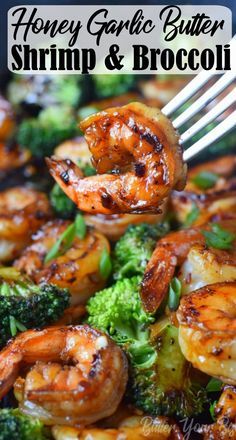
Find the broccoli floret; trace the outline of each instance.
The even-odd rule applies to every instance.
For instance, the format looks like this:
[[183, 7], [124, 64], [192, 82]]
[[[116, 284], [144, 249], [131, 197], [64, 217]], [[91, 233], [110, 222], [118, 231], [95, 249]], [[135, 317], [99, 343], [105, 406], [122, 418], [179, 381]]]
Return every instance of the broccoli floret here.
[[20, 146], [27, 147], [35, 157], [41, 157], [52, 154], [55, 147], [61, 142], [67, 139], [74, 137], [78, 132], [77, 124], [72, 112], [68, 107], [60, 107], [54, 106], [41, 111], [37, 118], [24, 119], [19, 126], [17, 136], [17, 140]]
[[127, 74], [123, 75], [117, 74], [109, 75], [105, 75], [97, 74], [92, 77], [94, 84], [96, 94], [98, 98], [104, 98], [112, 96], [116, 96], [127, 92], [133, 89], [135, 85], [136, 79], [136, 75], [131, 75]]
[[44, 108], [56, 105], [60, 106], [63, 105], [74, 107], [80, 104], [83, 98], [84, 90], [83, 86], [85, 79], [82, 75], [15, 75], [8, 87], [8, 98], [13, 105], [19, 108], [19, 111], [26, 111], [28, 115], [33, 115]]
[[207, 400], [207, 396], [206, 391], [200, 383], [198, 383], [191, 378], [191, 371], [189, 363], [187, 362], [181, 352], [178, 341], [178, 329], [172, 325], [168, 324], [155, 341], [155, 345], [157, 356], [152, 368], [130, 368], [130, 379], [129, 396], [134, 405], [151, 415], [173, 415], [181, 417], [187, 417], [201, 413]]
[[52, 189], [50, 193], [50, 201], [53, 208], [56, 214], [65, 219], [71, 218], [75, 213], [76, 209], [76, 206], [74, 202], [70, 199], [67, 196], [62, 190], [59, 186], [58, 184], [55, 184]]
[[152, 225], [143, 223], [135, 226], [130, 226], [122, 237], [118, 241], [115, 246], [113, 255], [114, 275], [114, 279], [120, 279], [134, 275], [143, 274], [145, 270], [147, 263], [151, 256], [156, 245], [157, 239], [168, 233], [168, 223]]
[[23, 414], [17, 409], [2, 409], [0, 412], [0, 440], [44, 440], [48, 439], [47, 431], [44, 426], [42, 422], [37, 419], [38, 418], [28, 416]]
[[141, 277], [132, 277], [134, 278], [119, 280], [112, 286], [107, 288], [95, 294], [88, 302], [87, 306], [88, 316], [87, 321], [90, 325], [107, 333], [115, 342], [124, 347], [133, 365], [151, 365], [156, 357], [155, 351], [149, 343], [149, 326], [155, 319], [143, 310], [139, 294], [139, 286], [141, 281]]
[[[12, 280], [6, 279], [2, 280], [0, 284], [0, 346], [3, 346], [11, 337], [15, 336], [17, 332], [32, 328], [40, 328], [56, 321], [61, 317], [66, 307], [69, 307], [70, 297], [67, 289], [61, 289], [54, 285], [44, 284], [38, 286], [26, 280], [21, 279], [19, 274], [19, 279]], [[5, 268], [0, 270], [7, 270]]]

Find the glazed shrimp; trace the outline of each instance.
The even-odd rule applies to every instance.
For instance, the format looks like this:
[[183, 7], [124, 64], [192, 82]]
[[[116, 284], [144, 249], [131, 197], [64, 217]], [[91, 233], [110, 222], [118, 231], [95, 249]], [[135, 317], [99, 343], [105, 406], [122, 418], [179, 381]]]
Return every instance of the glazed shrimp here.
[[19, 401], [20, 409], [24, 413], [36, 416], [47, 424], [83, 424], [93, 423], [102, 418], [109, 416], [115, 411], [123, 396], [127, 381], [127, 360], [121, 349], [104, 334], [86, 325], [82, 326], [52, 327], [40, 331], [36, 330], [30, 330], [21, 334], [0, 353], [0, 398], [4, 396], [14, 384], [23, 366], [32, 365], [24, 378], [18, 378], [15, 384], [15, 394]]
[[224, 283], [212, 284], [197, 290], [182, 298], [177, 314], [177, 318], [179, 323], [179, 339], [180, 347], [186, 359], [193, 364], [194, 367], [207, 374], [216, 377], [229, 384], [236, 384], [236, 371], [235, 364], [236, 342], [236, 282], [226, 282]]
[[[163, 217], [166, 210], [166, 200], [162, 206], [162, 214], [120, 214], [106, 215], [102, 214], [92, 215], [88, 214], [84, 216], [85, 223], [89, 226], [95, 227], [95, 229], [105, 235], [108, 239], [115, 240], [119, 239], [121, 235], [123, 235], [130, 224], [138, 224], [144, 222], [154, 224], [160, 221]], [[69, 159], [76, 164], [79, 162], [84, 165], [91, 165], [91, 157], [92, 157], [87, 144], [83, 137], [79, 137], [74, 139], [66, 141], [61, 144], [54, 150], [54, 154], [59, 157], [65, 159]]]
[[232, 281], [236, 280], [236, 245], [230, 250], [222, 250], [206, 247], [206, 244], [198, 244], [191, 247], [186, 259], [180, 269], [178, 277], [182, 285], [182, 295], [187, 294], [203, 286], [214, 283], [228, 281]]
[[[179, 190], [183, 189], [185, 182], [186, 169], [182, 159], [182, 151], [178, 143], [178, 137], [170, 121], [158, 110], [146, 106], [140, 103], [134, 103], [118, 108], [112, 108], [89, 117], [82, 122], [81, 126], [92, 155], [92, 163], [96, 168], [99, 175], [84, 178], [79, 168], [69, 160], [59, 160], [54, 157], [47, 160], [50, 172], [66, 194], [74, 201], [81, 210], [90, 213], [111, 214], [130, 213], [157, 212], [161, 203], [173, 188]], [[112, 174], [102, 174], [110, 172]]]
[[215, 415], [217, 419], [215, 423], [211, 425], [207, 425], [203, 426], [200, 432], [203, 436], [204, 440], [236, 440], [236, 388], [227, 384], [224, 388], [220, 398], [215, 408]]
[[[198, 214], [193, 223], [194, 226], [201, 225], [210, 221], [217, 221], [229, 218], [236, 214], [236, 155], [230, 155], [197, 166], [190, 170], [188, 176], [188, 180], [184, 191], [178, 193], [173, 191], [171, 198], [171, 204], [177, 219], [180, 223], [184, 223], [188, 215], [194, 206], [198, 208]], [[217, 179], [213, 186], [208, 189], [202, 189], [197, 186], [193, 179], [202, 172], [209, 172], [215, 175]]]
[[[192, 290], [201, 286], [219, 281], [234, 280], [236, 271], [236, 257], [235, 242], [233, 243], [232, 250], [227, 251], [219, 250], [207, 247], [205, 238], [201, 230], [208, 230], [210, 226], [206, 226], [186, 229], [169, 233], [158, 242], [146, 269], [142, 283], [141, 291], [141, 295], [144, 306], [149, 312], [153, 312], [157, 310], [168, 291], [170, 283], [175, 274], [177, 269], [181, 267], [179, 276], [183, 284], [183, 293], [187, 293]], [[230, 232], [235, 233], [236, 229], [234, 220], [220, 222], [221, 227]]]
[[23, 187], [16, 187], [0, 192], [0, 261], [5, 262], [10, 261], [17, 257], [20, 253], [29, 243], [31, 239], [31, 235], [46, 221], [51, 217], [51, 212], [49, 202], [47, 198], [43, 193]]
[[86, 214], [84, 217], [86, 224], [93, 227], [97, 230], [102, 233], [110, 240], [115, 241], [119, 239], [125, 232], [130, 225], [136, 225], [141, 223], [156, 224], [162, 220], [166, 211], [166, 207], [167, 203], [165, 200], [162, 206], [162, 213], [158, 214], [121, 214], [105, 215], [101, 214], [93, 215]]
[[94, 427], [82, 429], [66, 426], [54, 426], [52, 430], [53, 436], [55, 440], [110, 440], [165, 440], [169, 439], [176, 440], [183, 440], [183, 436], [178, 426], [165, 417], [158, 417], [154, 418], [150, 417], [133, 416], [123, 420], [121, 424], [119, 424], [118, 428], [109, 429], [95, 428]]
[[109, 253], [110, 247], [108, 241], [103, 235], [95, 231], [88, 230], [84, 239], [75, 238], [71, 246], [63, 255], [57, 256], [47, 263], [44, 261], [48, 252], [70, 224], [71, 222], [57, 219], [45, 224], [32, 238], [32, 244], [26, 248], [19, 259], [14, 264], [20, 271], [28, 276], [37, 283], [45, 282], [57, 285], [60, 287], [68, 288], [71, 294], [71, 305], [84, 303], [94, 292], [103, 288], [105, 284], [106, 280], [101, 276], [99, 268], [102, 251], [106, 248]]

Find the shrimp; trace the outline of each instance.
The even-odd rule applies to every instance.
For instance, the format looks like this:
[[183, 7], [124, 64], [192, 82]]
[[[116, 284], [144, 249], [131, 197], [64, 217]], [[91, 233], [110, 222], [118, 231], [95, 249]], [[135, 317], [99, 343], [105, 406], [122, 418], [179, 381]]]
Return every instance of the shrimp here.
[[[191, 228], [169, 233], [158, 242], [150, 260], [147, 265], [142, 283], [141, 292], [142, 301], [147, 311], [151, 312], [155, 312], [168, 292], [169, 284], [174, 276], [177, 268], [183, 266], [180, 270], [180, 277], [183, 282], [186, 293], [197, 284], [202, 286], [211, 282], [224, 281], [230, 279], [235, 279], [235, 274], [236, 254], [235, 247], [230, 251], [222, 251], [207, 247], [202, 230], [209, 230], [210, 226], [205, 225], [201, 228], [199, 227]], [[220, 222], [221, 227], [230, 232], [236, 233], [235, 222], [230, 220]], [[193, 255], [195, 255], [195, 259], [193, 263]], [[189, 258], [185, 264], [186, 257]], [[209, 272], [205, 271], [207, 266]]]
[[[185, 183], [186, 167], [182, 159], [182, 150], [178, 143], [178, 137], [170, 121], [158, 110], [146, 106], [140, 103], [134, 103], [118, 108], [112, 108], [89, 117], [81, 123], [81, 127], [85, 134], [85, 138], [92, 154], [92, 162], [100, 175], [83, 178], [81, 171], [75, 164], [67, 160], [60, 160], [55, 157], [46, 159], [50, 172], [66, 194], [74, 201], [81, 210], [89, 213], [112, 214], [131, 213], [158, 212], [160, 204], [168, 195], [172, 188], [179, 190], [183, 189]], [[102, 174], [111, 172], [111, 174]]]
[[30, 242], [32, 233], [33, 233], [46, 221], [52, 216], [48, 199], [42, 192], [38, 192], [34, 190], [23, 187], [15, 187], [1, 192], [0, 195], [0, 262], [7, 262], [12, 260], [17, 257], [20, 253]]
[[176, 440], [183, 440], [183, 436], [178, 426], [165, 417], [158, 417], [154, 418], [149, 416], [133, 416], [125, 419], [119, 424], [118, 428], [107, 429], [88, 427], [86, 429], [82, 429], [66, 426], [54, 426], [52, 429], [52, 433], [55, 440], [100, 440], [165, 440], [169, 439]]
[[[163, 217], [166, 210], [167, 200], [163, 204], [161, 214], [120, 214], [106, 215], [102, 214], [92, 215], [87, 214], [83, 217], [87, 225], [94, 227], [100, 232], [110, 239], [115, 240], [119, 239], [121, 235], [123, 235], [130, 224], [138, 224], [144, 222], [152, 224], [158, 223]], [[83, 137], [79, 137], [74, 139], [66, 141], [61, 144], [54, 150], [54, 154], [59, 157], [65, 159], [69, 159], [76, 164], [79, 162], [84, 165], [91, 164], [91, 155], [87, 143]]]
[[0, 141], [3, 142], [10, 138], [12, 135], [14, 131], [16, 123], [14, 113], [10, 103], [1, 95], [0, 96]]
[[178, 92], [184, 88], [186, 84], [189, 80], [189, 78], [183, 78], [183, 76], [176, 77], [173, 81], [173, 75], [169, 76], [169, 77], [162, 79], [160, 76], [155, 79], [140, 82], [139, 86], [141, 90], [144, 97], [148, 99], [155, 99], [159, 100], [159, 107], [162, 108], [166, 104], [174, 97], [176, 96]]
[[[15, 394], [19, 402], [19, 408], [23, 413], [38, 417], [46, 424], [79, 424], [86, 425], [108, 416], [115, 412], [123, 396], [126, 387], [128, 376], [128, 369], [126, 357], [120, 348], [106, 335], [86, 325], [53, 327], [42, 330], [29, 330], [16, 337], [0, 354], [0, 399], [8, 392], [15, 383]], [[25, 377], [18, 377], [22, 368], [28, 366], [29, 368]]]
[[103, 288], [106, 282], [100, 273], [100, 261], [102, 253], [105, 248], [109, 253], [110, 249], [109, 243], [103, 235], [93, 230], [88, 230], [84, 239], [75, 238], [70, 248], [61, 255], [57, 256], [47, 263], [45, 263], [45, 259], [46, 255], [62, 234], [71, 223], [68, 221], [57, 219], [47, 223], [32, 236], [32, 244], [25, 249], [21, 256], [14, 264], [20, 271], [28, 276], [38, 284], [44, 282], [54, 284], [64, 288], [68, 288], [71, 294], [71, 305], [79, 304], [83, 304], [94, 292]]
[[219, 282], [236, 280], [236, 249], [235, 245], [231, 250], [222, 250], [206, 247], [205, 244], [192, 246], [185, 261], [180, 269], [178, 276], [182, 286], [182, 295], [187, 294], [203, 286]]
[[121, 214], [105, 215], [101, 214], [93, 215], [86, 214], [84, 217], [86, 224], [93, 227], [97, 230], [102, 233], [110, 240], [115, 241], [119, 239], [123, 235], [127, 229], [130, 224], [134, 225], [142, 223], [155, 224], [159, 223], [163, 219], [166, 209], [167, 201], [164, 201], [162, 208], [163, 213], [157, 214]]
[[230, 385], [226, 385], [215, 408], [215, 414], [217, 419], [214, 424], [208, 425], [203, 426], [200, 432], [203, 436], [204, 440], [230, 440], [236, 440], [236, 388]]
[[[186, 187], [184, 191], [179, 193], [173, 191], [171, 198], [171, 204], [177, 219], [180, 223], [184, 223], [188, 215], [195, 206], [198, 210], [198, 214], [193, 224], [194, 226], [201, 225], [210, 221], [218, 221], [222, 219], [232, 218], [236, 213], [236, 155], [230, 155], [197, 166], [190, 170]], [[192, 180], [202, 172], [207, 172], [214, 173], [218, 178], [211, 188], [203, 190], [196, 185], [196, 183]]]
[[28, 162], [31, 156], [29, 150], [25, 149], [19, 147], [16, 143], [7, 141], [9, 142], [0, 142], [0, 173], [4, 175], [8, 172], [23, 166], [24, 165]]
[[236, 379], [235, 357], [236, 351], [236, 281], [212, 284], [201, 288], [182, 298], [177, 314], [177, 318], [179, 323], [179, 341], [181, 350], [186, 359], [193, 364], [194, 367], [207, 374], [221, 379], [225, 383], [236, 385]]

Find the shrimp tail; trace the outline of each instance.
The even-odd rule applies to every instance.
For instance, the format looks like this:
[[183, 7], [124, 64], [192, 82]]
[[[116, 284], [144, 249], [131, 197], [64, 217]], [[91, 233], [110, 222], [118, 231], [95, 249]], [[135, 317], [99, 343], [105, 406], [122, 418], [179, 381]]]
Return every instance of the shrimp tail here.
[[154, 252], [145, 272], [143, 280], [141, 286], [141, 298], [145, 309], [150, 313], [155, 313], [159, 306], [160, 306], [168, 291], [169, 285], [174, 275], [177, 264], [177, 259], [167, 248], [163, 247], [157, 247]]
[[78, 200], [76, 189], [78, 187], [80, 179], [83, 179], [83, 173], [79, 167], [73, 162], [69, 159], [62, 159], [56, 156], [46, 157], [45, 160], [48, 167], [50, 173], [66, 195], [75, 203], [77, 204]]
[[104, 175], [99, 175], [87, 177], [84, 177], [82, 171], [75, 163], [68, 159], [61, 159], [55, 156], [45, 159], [50, 173], [64, 192], [77, 206], [81, 210], [90, 213], [94, 213], [98, 212], [102, 214], [110, 214], [119, 212], [119, 207], [113, 198], [112, 194], [117, 193], [119, 184], [119, 179], [113, 175], [105, 175], [105, 181], [104, 179]]

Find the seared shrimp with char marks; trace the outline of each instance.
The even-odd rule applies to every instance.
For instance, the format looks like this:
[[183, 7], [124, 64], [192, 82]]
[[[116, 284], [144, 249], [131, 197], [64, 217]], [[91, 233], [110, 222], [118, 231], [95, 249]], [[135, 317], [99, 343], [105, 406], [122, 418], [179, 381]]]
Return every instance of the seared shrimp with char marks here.
[[[163, 213], [157, 214], [152, 213], [142, 214], [115, 214], [111, 215], [97, 214], [94, 215], [90, 214], [85, 215], [84, 218], [86, 224], [93, 227], [111, 240], [117, 240], [123, 235], [130, 224], [138, 224], [144, 222], [154, 224], [162, 219], [166, 210], [166, 201], [163, 202], [162, 209]], [[79, 163], [85, 166], [87, 165], [91, 165], [91, 155], [87, 143], [83, 137], [78, 137], [73, 139], [65, 141], [54, 150], [54, 154], [59, 157], [65, 159], [69, 159], [76, 164]]]
[[179, 323], [179, 341], [182, 352], [188, 361], [192, 363], [194, 367], [207, 374], [216, 377], [229, 384], [236, 385], [236, 370], [235, 366], [236, 360], [236, 282], [225, 282], [206, 286], [191, 293], [183, 297], [177, 312], [177, 316]]
[[[15, 383], [15, 394], [19, 402], [20, 410], [25, 413], [39, 418], [47, 424], [90, 424], [115, 412], [123, 396], [127, 381], [127, 361], [121, 349], [104, 334], [86, 325], [82, 326], [52, 327], [40, 331], [36, 330], [30, 330], [23, 333], [8, 345], [0, 354], [0, 398], [5, 395]], [[18, 377], [22, 367], [30, 367], [24, 378]]]
[[109, 243], [105, 237], [98, 232], [89, 229], [83, 240], [75, 237], [70, 247], [61, 255], [56, 255], [51, 261], [45, 262], [46, 255], [71, 223], [68, 221], [56, 219], [45, 224], [32, 238], [32, 244], [25, 249], [21, 256], [14, 264], [21, 272], [26, 274], [38, 284], [42, 282], [58, 285], [59, 287], [68, 288], [71, 294], [71, 305], [84, 303], [94, 292], [103, 288], [106, 281], [100, 274], [100, 262], [101, 256], [104, 250], [110, 251]]
[[[147, 265], [141, 288], [141, 295], [144, 306], [150, 313], [156, 311], [165, 297], [168, 291], [170, 282], [175, 275], [177, 269], [180, 268], [179, 276], [183, 284], [183, 288], [182, 293], [188, 293], [192, 290], [207, 284], [222, 281], [234, 280], [236, 271], [236, 253], [235, 246], [236, 238], [232, 244], [232, 249], [227, 250], [221, 250], [210, 247], [206, 245], [206, 239], [203, 232], [211, 229], [211, 225], [205, 225], [201, 227], [190, 228], [170, 233], [158, 241], [152, 256]], [[226, 220], [219, 223], [219, 226], [228, 232], [236, 234], [235, 220]]]
[[23, 187], [15, 187], [1, 192], [0, 195], [0, 261], [5, 262], [10, 261], [17, 257], [20, 253], [29, 243], [31, 239], [31, 235], [46, 221], [52, 216], [48, 199], [44, 193]]
[[96, 168], [99, 175], [84, 178], [80, 169], [73, 162], [66, 160], [60, 160], [54, 157], [47, 159], [50, 172], [66, 194], [74, 201], [81, 210], [91, 213], [109, 214], [130, 213], [157, 212], [161, 203], [169, 194], [173, 188], [179, 190], [183, 189], [185, 183], [186, 169], [182, 157], [182, 150], [178, 143], [178, 137], [170, 121], [157, 109], [150, 108], [140, 103], [133, 103], [119, 108], [112, 108], [93, 115], [81, 122], [81, 127], [85, 134], [85, 138], [92, 154], [92, 163]]

